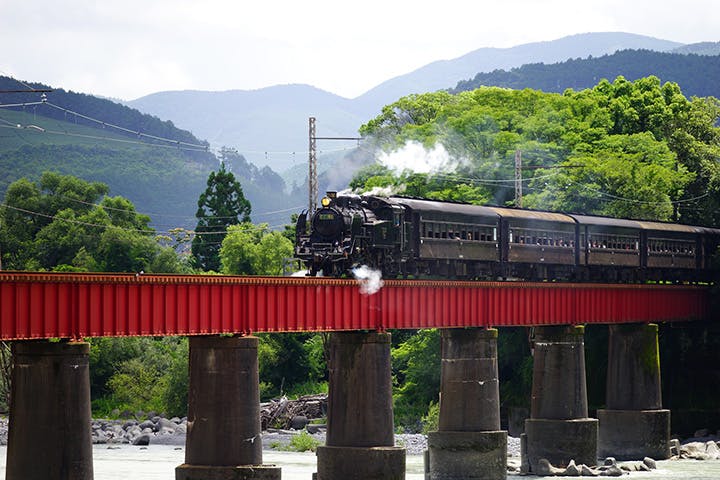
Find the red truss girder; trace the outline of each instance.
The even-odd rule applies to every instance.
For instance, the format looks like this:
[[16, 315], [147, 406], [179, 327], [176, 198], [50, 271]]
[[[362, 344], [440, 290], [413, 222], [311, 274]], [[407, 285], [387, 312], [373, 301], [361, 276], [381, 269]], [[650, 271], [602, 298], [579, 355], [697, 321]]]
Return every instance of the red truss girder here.
[[707, 315], [709, 294], [707, 288], [695, 286], [621, 285], [550, 283], [428, 281], [386, 280], [382, 289], [374, 295], [362, 294], [357, 281], [321, 278], [89, 274], [63, 274], [0, 272], [0, 339], [75, 338], [102, 336], [165, 335], [346, 330], [370, 330], [462, 327], [517, 326], [565, 324], [655, 322], [701, 319]]

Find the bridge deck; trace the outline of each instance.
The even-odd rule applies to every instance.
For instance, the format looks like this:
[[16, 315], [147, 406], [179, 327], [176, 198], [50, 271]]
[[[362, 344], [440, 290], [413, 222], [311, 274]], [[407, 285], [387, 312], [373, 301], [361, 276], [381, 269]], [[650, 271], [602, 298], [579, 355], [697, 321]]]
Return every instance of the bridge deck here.
[[347, 330], [366, 330], [566, 324], [654, 322], [702, 319], [708, 314], [709, 288], [696, 286], [622, 285], [595, 284], [386, 280], [383, 287], [373, 295], [361, 294], [358, 281], [320, 278], [151, 275], [114, 274], [67, 274], [0, 272], [0, 339], [75, 338], [102, 336], [166, 335]]

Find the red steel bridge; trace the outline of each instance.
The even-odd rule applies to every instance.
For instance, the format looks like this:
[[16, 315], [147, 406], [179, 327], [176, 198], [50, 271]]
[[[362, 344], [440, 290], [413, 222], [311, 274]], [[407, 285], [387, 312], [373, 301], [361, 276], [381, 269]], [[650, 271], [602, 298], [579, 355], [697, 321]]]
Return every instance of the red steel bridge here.
[[656, 322], [703, 319], [708, 315], [709, 287], [685, 285], [598, 284], [387, 280], [377, 294], [362, 294], [358, 281], [322, 278], [107, 274], [79, 274], [0, 272], [0, 340], [11, 340], [108, 336], [198, 335], [230, 333], [400, 329], [610, 323]]

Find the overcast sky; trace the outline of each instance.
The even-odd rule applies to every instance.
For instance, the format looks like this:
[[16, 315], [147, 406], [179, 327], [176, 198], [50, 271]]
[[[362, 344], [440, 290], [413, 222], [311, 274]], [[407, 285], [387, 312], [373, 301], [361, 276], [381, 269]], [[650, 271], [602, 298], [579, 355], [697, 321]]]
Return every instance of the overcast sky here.
[[530, 42], [551, 40], [576, 33], [618, 31], [641, 34], [684, 43], [720, 40], [720, 8], [715, 0], [685, 0], [677, 3], [664, 0], [474, 0], [367, 0], [362, 2], [263, 0], [0, 0], [0, 74], [73, 90], [129, 100], [157, 91], [190, 89], [209, 90], [254, 89], [277, 84], [306, 83], [349, 98], [356, 97], [385, 80], [409, 72], [435, 60], [455, 58], [480, 47], [508, 47]]

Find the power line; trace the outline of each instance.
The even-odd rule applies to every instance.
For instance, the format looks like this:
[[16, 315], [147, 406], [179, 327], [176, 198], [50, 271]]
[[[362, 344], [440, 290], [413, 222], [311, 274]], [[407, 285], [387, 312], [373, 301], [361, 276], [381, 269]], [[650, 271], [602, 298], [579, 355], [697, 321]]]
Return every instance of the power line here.
[[[75, 224], [92, 227], [107, 229], [113, 228], [125, 231], [147, 234], [153, 234], [157, 235], [161, 234], [170, 235], [175, 232], [171, 230], [160, 231], [152, 229], [144, 230], [105, 224], [97, 224], [78, 220], [59, 217], [58, 215], [51, 215], [22, 208], [10, 205], [6, 203], [0, 203], [0, 208], [5, 208], [21, 212], [26, 214], [65, 222]], [[288, 224], [274, 225], [261, 225], [249, 224], [248, 229], [253, 230], [271, 230], [276, 228], [283, 227]], [[202, 232], [198, 232], [193, 230], [184, 230], [191, 235], [210, 235], [227, 234], [227, 229], [222, 230], [218, 230]]]

